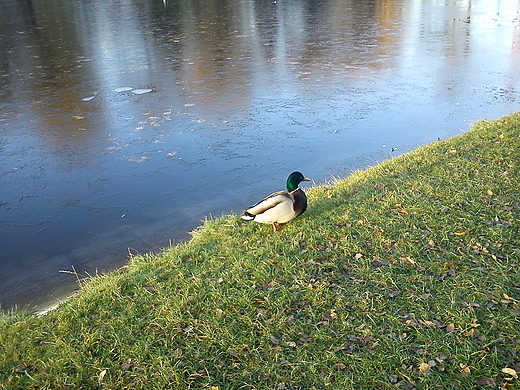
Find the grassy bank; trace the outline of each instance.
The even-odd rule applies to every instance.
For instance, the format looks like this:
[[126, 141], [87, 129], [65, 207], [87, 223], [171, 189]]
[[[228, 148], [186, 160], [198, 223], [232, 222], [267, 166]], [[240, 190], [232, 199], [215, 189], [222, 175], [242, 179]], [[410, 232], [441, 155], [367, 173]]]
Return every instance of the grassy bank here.
[[124, 270], [86, 282], [80, 294], [43, 318], [19, 313], [0, 316], [0, 388], [15, 389], [419, 389], [520, 388], [520, 242], [519, 233], [520, 193], [520, 114], [494, 122], [480, 122], [467, 134], [421, 148], [329, 186], [314, 187], [308, 192], [309, 208], [304, 216], [284, 226], [281, 234], [274, 233], [270, 226], [240, 221], [235, 214], [206, 222], [188, 243], [168, 249], [160, 256], [134, 257]]

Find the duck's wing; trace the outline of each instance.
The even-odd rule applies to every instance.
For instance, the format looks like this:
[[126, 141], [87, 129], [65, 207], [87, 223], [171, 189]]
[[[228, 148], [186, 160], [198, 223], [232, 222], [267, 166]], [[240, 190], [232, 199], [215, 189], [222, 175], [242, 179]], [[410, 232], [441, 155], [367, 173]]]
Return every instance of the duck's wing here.
[[268, 196], [256, 204], [244, 211], [252, 215], [257, 215], [262, 213], [282, 203], [287, 202], [293, 202], [294, 200], [293, 196], [285, 191], [279, 191], [281, 192], [274, 193]]
[[293, 197], [294, 201], [293, 208], [296, 215], [297, 216], [298, 216], [305, 212], [307, 207], [307, 200], [305, 192], [301, 189], [299, 188], [294, 191], [290, 193]]

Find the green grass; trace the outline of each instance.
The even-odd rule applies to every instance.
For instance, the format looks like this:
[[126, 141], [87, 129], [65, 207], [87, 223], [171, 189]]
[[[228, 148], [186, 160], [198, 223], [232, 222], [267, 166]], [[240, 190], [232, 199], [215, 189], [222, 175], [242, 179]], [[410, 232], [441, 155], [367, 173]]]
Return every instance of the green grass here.
[[429, 145], [332, 184], [310, 189], [308, 210], [302, 217], [285, 225], [281, 234], [272, 233], [271, 226], [242, 221], [234, 214], [206, 221], [189, 242], [166, 250], [160, 256], [148, 255], [133, 258], [123, 270], [85, 282], [80, 293], [43, 318], [18, 311], [0, 316], [0, 388], [13, 389], [421, 389], [520, 388], [515, 372], [520, 374], [520, 241], [519, 222], [520, 200], [520, 113], [494, 122], [480, 122], [467, 134]]

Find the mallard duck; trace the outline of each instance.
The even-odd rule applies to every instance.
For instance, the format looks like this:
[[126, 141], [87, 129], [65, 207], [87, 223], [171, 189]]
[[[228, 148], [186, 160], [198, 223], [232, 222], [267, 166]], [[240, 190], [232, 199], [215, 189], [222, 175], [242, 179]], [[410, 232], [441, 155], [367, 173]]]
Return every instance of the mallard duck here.
[[307, 199], [305, 193], [297, 186], [303, 181], [309, 181], [301, 172], [292, 172], [287, 179], [287, 191], [282, 191], [271, 194], [256, 204], [245, 210], [242, 218], [246, 220], [253, 220], [260, 223], [271, 224], [275, 232], [281, 232], [276, 228], [280, 224], [285, 223], [299, 216], [306, 210], [307, 204]]

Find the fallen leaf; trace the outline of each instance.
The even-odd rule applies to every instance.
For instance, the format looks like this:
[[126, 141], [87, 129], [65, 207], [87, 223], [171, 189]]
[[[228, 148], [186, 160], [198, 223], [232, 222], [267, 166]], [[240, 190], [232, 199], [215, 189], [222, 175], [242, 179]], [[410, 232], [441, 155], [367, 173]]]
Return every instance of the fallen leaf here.
[[398, 290], [396, 291], [387, 291], [386, 295], [391, 298], [395, 298], [396, 297], [402, 293], [402, 291]]
[[439, 321], [435, 319], [431, 320], [432, 324], [433, 322], [437, 328], [441, 329], [445, 327], [445, 325]]
[[387, 261], [382, 261], [379, 257], [375, 256], [374, 256], [373, 260], [371, 263], [372, 266], [376, 267], [380, 267], [389, 265], [389, 262]]
[[400, 257], [400, 259], [403, 263], [405, 266], [409, 266], [414, 265], [416, 264], [416, 260], [408, 256], [404, 256]]
[[327, 312], [323, 313], [322, 316], [325, 320], [331, 322], [337, 318], [337, 315], [334, 309], [329, 312], [331, 313]]
[[352, 344], [350, 343], [345, 343], [339, 346], [334, 348], [334, 352], [344, 351], [348, 351], [351, 350]]
[[464, 364], [460, 363], [460, 367], [461, 369], [460, 373], [464, 376], [466, 376], [470, 375], [471, 371], [470, 367], [466, 364]]
[[495, 388], [496, 386], [496, 380], [493, 378], [486, 377], [482, 377], [476, 381], [477, 384], [481, 386], [489, 386]]
[[331, 367], [335, 370], [339, 370], [338, 371], [344, 370], [346, 369], [346, 365], [342, 363], [339, 363], [335, 364]]
[[277, 286], [278, 284], [277, 282], [273, 280], [274, 281], [272, 281], [266, 285], [267, 289], [270, 290]]
[[492, 196], [494, 194], [493, 191], [488, 189], [486, 192], [486, 193], [488, 196]]
[[107, 369], [105, 369], [101, 371], [98, 376], [98, 381], [101, 382], [102, 382], [107, 373]]
[[270, 337], [270, 341], [273, 343], [271, 344], [278, 345], [280, 344], [280, 340], [279, 340], [274, 336], [271, 335]]
[[419, 365], [419, 371], [422, 373], [429, 373], [431, 368], [431, 367], [428, 363], [424, 363], [424, 362]]
[[312, 337], [307, 334], [308, 333], [302, 332], [301, 333], [301, 338], [298, 340], [302, 343], [307, 344], [305, 343], [310, 343], [312, 341]]
[[33, 369], [29, 366], [23, 365], [19, 366], [18, 365], [15, 369], [14, 367], [14, 372], [19, 373], [27, 373], [27, 372], [32, 370]]
[[451, 332], [455, 330], [455, 324], [453, 323], [451, 323], [447, 325], [445, 329], [447, 333], [448, 332]]
[[516, 370], [513, 369], [508, 367], [506, 367], [502, 369], [502, 372], [508, 375], [510, 375], [516, 379], [518, 379], [518, 375], [516, 371]]
[[408, 313], [402, 319], [405, 324], [410, 325], [414, 327], [418, 327], [420, 328], [425, 327], [420, 322], [416, 320], [415, 315], [414, 313]]
[[193, 331], [194, 327], [190, 325], [188, 326], [187, 327], [182, 329], [182, 332], [187, 333], [189, 333]]
[[284, 358], [282, 358], [281, 364], [285, 366], [290, 366], [294, 364]]
[[364, 323], [360, 325], [355, 328], [356, 331], [359, 332], [364, 328], [365, 328], [366, 324], [364, 324]]
[[132, 366], [132, 359], [130, 358], [126, 358], [121, 365], [121, 370], [125, 371], [129, 370]]
[[428, 320], [424, 320], [426, 321], [423, 321], [426, 326], [434, 328], [438, 326], [434, 323], [435, 322]]
[[239, 358], [239, 354], [234, 350], [228, 350], [228, 352], [232, 357], [237, 359]]

